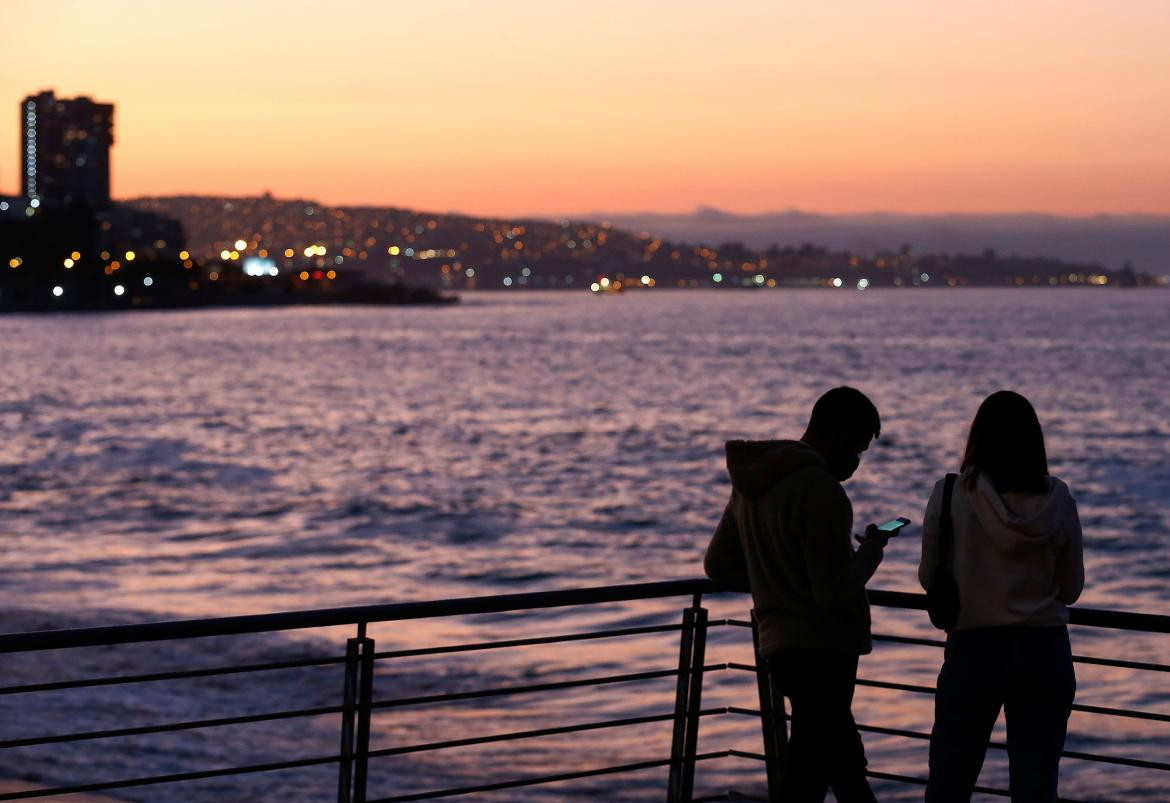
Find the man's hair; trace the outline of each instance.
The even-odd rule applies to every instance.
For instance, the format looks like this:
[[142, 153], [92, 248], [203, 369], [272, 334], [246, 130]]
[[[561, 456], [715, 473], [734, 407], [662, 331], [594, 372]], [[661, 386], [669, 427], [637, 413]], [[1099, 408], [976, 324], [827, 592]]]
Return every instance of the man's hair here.
[[808, 430], [824, 436], [843, 434], [860, 438], [871, 436], [875, 438], [880, 435], [880, 418], [877, 408], [870, 399], [857, 389], [845, 385], [830, 390], [823, 394], [814, 405], [808, 425]]

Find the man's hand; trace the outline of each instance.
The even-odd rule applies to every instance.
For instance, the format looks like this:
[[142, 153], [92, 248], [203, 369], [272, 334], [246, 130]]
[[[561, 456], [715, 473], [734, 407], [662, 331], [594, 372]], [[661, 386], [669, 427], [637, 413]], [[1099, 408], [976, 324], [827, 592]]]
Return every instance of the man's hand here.
[[864, 544], [876, 541], [880, 547], [886, 546], [889, 540], [889, 536], [881, 531], [875, 523], [869, 523], [866, 528], [864, 535], [854, 535], [859, 544]]

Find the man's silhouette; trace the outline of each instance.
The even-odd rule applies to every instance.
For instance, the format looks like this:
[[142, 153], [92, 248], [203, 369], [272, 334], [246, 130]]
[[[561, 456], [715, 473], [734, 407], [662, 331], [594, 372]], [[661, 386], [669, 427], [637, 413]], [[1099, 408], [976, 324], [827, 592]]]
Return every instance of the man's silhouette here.
[[770, 677], [771, 687], [791, 702], [791, 731], [780, 789], [769, 789], [772, 800], [822, 802], [831, 786], [839, 803], [875, 800], [865, 776], [865, 752], [851, 710], [859, 655], [871, 652], [870, 617], [865, 585], [882, 559], [886, 538], [871, 523], [855, 552], [851, 545], [852, 507], [841, 483], [853, 475], [872, 439], [880, 434], [880, 419], [874, 403], [856, 389], [841, 386], [825, 393], [815, 404], [806, 431], [799, 441], [729, 441], [725, 447], [733, 491], [705, 555], [705, 572], [715, 582], [751, 592], [759, 630], [759, 657]]

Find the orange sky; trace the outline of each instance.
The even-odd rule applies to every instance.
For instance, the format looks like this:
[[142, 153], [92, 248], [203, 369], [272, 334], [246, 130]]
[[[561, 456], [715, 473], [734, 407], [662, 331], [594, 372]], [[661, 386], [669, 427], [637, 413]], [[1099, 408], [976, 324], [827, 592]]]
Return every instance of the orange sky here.
[[1170, 4], [1167, 0], [941, 3], [936, 0], [792, 0], [761, 2], [674, 0], [486, 0], [286, 2], [2, 0], [0, 9], [0, 192], [18, 192], [18, 101], [44, 88], [115, 102], [114, 195], [272, 193], [339, 203], [373, 203], [496, 215], [688, 210], [703, 204], [746, 213], [795, 207], [813, 211], [1170, 213]]

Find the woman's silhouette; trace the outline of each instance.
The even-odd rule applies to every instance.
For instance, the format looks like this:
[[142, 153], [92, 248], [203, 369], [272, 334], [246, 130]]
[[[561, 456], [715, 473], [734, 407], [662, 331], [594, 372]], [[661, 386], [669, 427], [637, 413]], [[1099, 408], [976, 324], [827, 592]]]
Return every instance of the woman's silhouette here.
[[[1058, 766], [1075, 689], [1075, 677], [1067, 632], [1068, 606], [1078, 598], [1084, 583], [1081, 529], [1075, 502], [1064, 482], [1049, 475], [1042, 431], [1033, 406], [1017, 392], [1000, 391], [986, 398], [973, 420], [949, 512], [953, 542], [947, 563], [957, 583], [960, 606], [958, 618], [947, 634], [944, 662], [938, 678], [926, 801], [968, 801], [981, 769], [992, 729], [1002, 706], [1005, 713], [1012, 801], [1056, 801]], [[945, 480], [938, 481], [926, 508], [919, 578], [925, 589], [933, 586], [937, 573]]]

